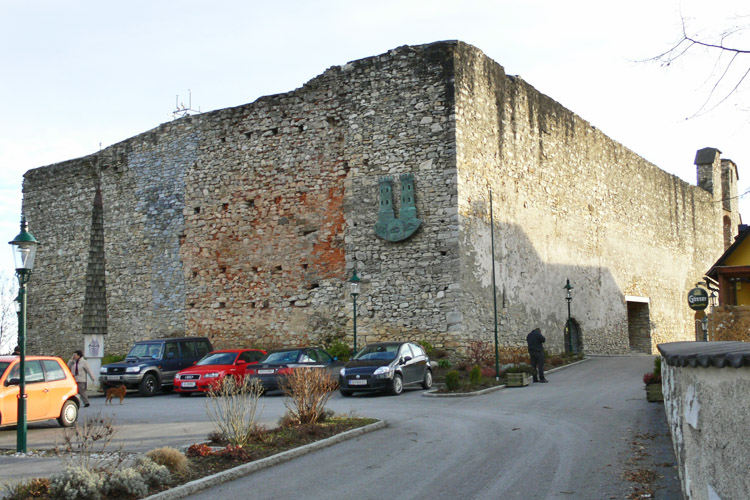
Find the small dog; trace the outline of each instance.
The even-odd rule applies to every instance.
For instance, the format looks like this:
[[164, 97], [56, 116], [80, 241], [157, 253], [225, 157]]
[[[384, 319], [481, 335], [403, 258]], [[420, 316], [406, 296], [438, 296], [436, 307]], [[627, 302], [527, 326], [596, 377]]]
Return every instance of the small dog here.
[[108, 388], [106, 391], [106, 398], [105, 405], [110, 404], [115, 396], [119, 397], [120, 402], [121, 406], [126, 393], [126, 387], [123, 383], [117, 387]]

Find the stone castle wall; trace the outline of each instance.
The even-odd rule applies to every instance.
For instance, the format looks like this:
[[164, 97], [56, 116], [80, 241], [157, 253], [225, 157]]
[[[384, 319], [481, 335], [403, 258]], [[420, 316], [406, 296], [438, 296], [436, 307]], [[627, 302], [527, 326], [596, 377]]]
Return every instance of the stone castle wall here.
[[[174, 335], [208, 335], [217, 346], [274, 346], [313, 343], [337, 336], [352, 344], [352, 302], [347, 281], [355, 267], [363, 282], [358, 304], [358, 343], [408, 337], [459, 351], [469, 340], [487, 339], [492, 331], [492, 307], [488, 188], [492, 187], [496, 230], [496, 258], [502, 342], [515, 346], [530, 327], [541, 326], [553, 350], [560, 350], [566, 309], [562, 287], [569, 276], [576, 289], [573, 312], [589, 352], [622, 352], [628, 348], [625, 295], [651, 296], [654, 339], [679, 339], [687, 321], [670, 310], [718, 255], [711, 233], [721, 240], [721, 227], [708, 230], [700, 212], [693, 219], [694, 204], [711, 196], [657, 169], [517, 78], [507, 77], [501, 67], [474, 48], [459, 42], [406, 47], [330, 69], [293, 92], [261, 98], [254, 103], [176, 120], [87, 157], [27, 172], [24, 207], [33, 234], [42, 242], [30, 294], [29, 341], [34, 351], [62, 353], [80, 347], [93, 202], [97, 186], [101, 189], [106, 275], [106, 352], [122, 353], [133, 340]], [[392, 177], [395, 212], [399, 216], [400, 174], [414, 175], [415, 207], [422, 226], [406, 242], [390, 242], [375, 237], [381, 177]]]
[[626, 295], [650, 299], [651, 349], [664, 340], [692, 340], [692, 317], [683, 297], [723, 251], [720, 204], [714, 202], [713, 195], [658, 169], [519, 78], [506, 76], [502, 68], [472, 46], [459, 44], [456, 56], [456, 124], [463, 305], [465, 330], [488, 340], [493, 329], [489, 216], [489, 188], [493, 191], [496, 274], [502, 343], [523, 345], [527, 332], [538, 325], [548, 337], [548, 348], [561, 351], [567, 314], [564, 285], [569, 278], [575, 289], [571, 315], [581, 327], [584, 347], [588, 352], [619, 353], [629, 352]]

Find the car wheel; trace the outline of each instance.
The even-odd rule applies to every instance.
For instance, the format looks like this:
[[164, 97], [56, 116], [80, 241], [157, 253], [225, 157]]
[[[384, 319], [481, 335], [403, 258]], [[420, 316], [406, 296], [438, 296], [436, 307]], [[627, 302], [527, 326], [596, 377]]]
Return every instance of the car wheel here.
[[140, 395], [147, 397], [155, 395], [158, 390], [157, 379], [153, 374], [148, 374], [144, 376], [139, 385], [139, 391]]
[[352, 396], [353, 392], [348, 390], [344, 390], [342, 389], [341, 388], [340, 393], [343, 397], [348, 397]]
[[70, 427], [75, 424], [78, 416], [78, 406], [73, 400], [68, 400], [63, 404], [60, 415], [57, 419], [59, 424], [63, 427]]
[[431, 388], [433, 384], [433, 380], [431, 370], [427, 369], [423, 380], [422, 383], [422, 388], [425, 389], [429, 389]]
[[401, 375], [395, 374], [391, 382], [390, 389], [390, 393], [393, 395], [398, 395], [402, 393], [403, 389], [403, 383]]

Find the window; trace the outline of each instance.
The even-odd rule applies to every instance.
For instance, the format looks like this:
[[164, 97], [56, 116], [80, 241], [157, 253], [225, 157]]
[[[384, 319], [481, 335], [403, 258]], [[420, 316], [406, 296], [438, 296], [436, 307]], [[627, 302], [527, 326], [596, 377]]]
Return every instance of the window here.
[[317, 351], [318, 361], [322, 362], [328, 364], [334, 363], [332, 358], [329, 354], [324, 351], [320, 350]]
[[42, 364], [44, 369], [46, 379], [48, 382], [53, 381], [60, 380], [64, 380], [66, 377], [65, 373], [63, 369], [60, 365], [58, 361], [52, 360], [42, 360]]
[[169, 342], [167, 343], [166, 344], [166, 354], [165, 359], [173, 359], [179, 357], [179, 353], [177, 344], [174, 342]]
[[195, 343], [197, 347], [197, 357], [202, 357], [206, 355], [207, 353], [211, 351], [211, 347], [209, 343], [206, 341], [198, 341], [200, 342], [195, 342]]
[[409, 344], [403, 344], [400, 350], [400, 356], [403, 358], [408, 357], [406, 356], [413, 358], [414, 356], [410, 348], [409, 349]]
[[25, 372], [25, 379], [26, 383], [35, 383], [44, 381], [44, 375], [40, 361], [36, 360], [34, 361], [26, 361]]
[[182, 354], [183, 358], [188, 359], [196, 359], [199, 357], [197, 351], [197, 343], [193, 342], [188, 342], [182, 341], [184, 342], [180, 342], [180, 347]]
[[409, 344], [411, 348], [411, 349], [415, 356], [425, 356], [425, 353], [421, 346], [420, 346], [416, 344]]

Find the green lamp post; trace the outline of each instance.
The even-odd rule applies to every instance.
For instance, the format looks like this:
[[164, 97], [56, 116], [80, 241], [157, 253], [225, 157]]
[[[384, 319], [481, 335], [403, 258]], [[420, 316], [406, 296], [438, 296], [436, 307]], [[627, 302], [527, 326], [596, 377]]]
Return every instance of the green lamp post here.
[[569, 279], [567, 279], [566, 284], [564, 288], [566, 291], [566, 297], [568, 312], [568, 317], [566, 327], [567, 345], [567, 352], [572, 352], [571, 312], [572, 292], [573, 287], [571, 285]]
[[33, 269], [38, 242], [28, 231], [28, 223], [22, 216], [21, 225], [21, 232], [9, 243], [12, 247], [16, 272], [19, 283], [19, 292], [17, 300], [20, 305], [18, 313], [18, 345], [20, 358], [19, 369], [19, 389], [17, 413], [17, 452], [25, 453], [27, 449], [27, 413], [25, 385], [26, 316], [27, 308], [26, 286], [30, 278]]
[[357, 276], [356, 269], [354, 269], [351, 279], [349, 281], [351, 289], [350, 290], [350, 294], [353, 300], [353, 342], [354, 354], [358, 353], [357, 352], [357, 298], [360, 293], [360, 278]]

